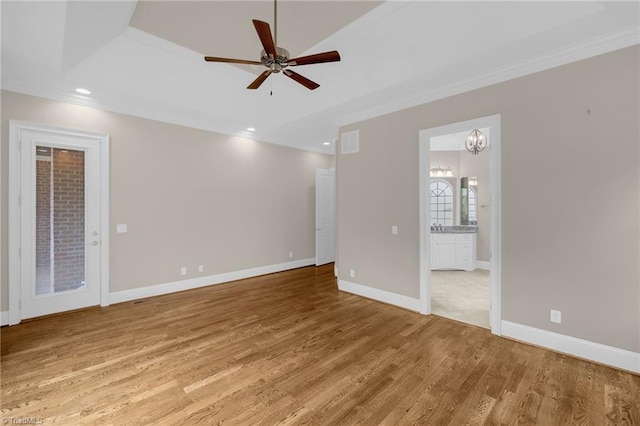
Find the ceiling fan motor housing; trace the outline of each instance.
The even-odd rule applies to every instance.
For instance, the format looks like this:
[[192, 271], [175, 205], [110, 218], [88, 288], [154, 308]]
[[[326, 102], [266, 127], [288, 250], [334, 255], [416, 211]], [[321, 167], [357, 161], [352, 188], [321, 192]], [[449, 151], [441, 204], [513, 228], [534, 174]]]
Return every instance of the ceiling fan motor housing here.
[[276, 47], [276, 56], [277, 57], [273, 58], [263, 50], [261, 52], [261, 62], [274, 73], [278, 73], [288, 66], [288, 62], [290, 54], [285, 48]]

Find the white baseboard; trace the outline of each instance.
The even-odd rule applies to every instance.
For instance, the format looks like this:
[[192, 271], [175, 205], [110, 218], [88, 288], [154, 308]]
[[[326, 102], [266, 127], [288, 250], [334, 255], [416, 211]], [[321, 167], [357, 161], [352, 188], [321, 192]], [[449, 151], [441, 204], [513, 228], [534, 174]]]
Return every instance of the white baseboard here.
[[167, 294], [187, 290], [248, 278], [308, 266], [315, 264], [315, 258], [308, 258], [299, 260], [249, 269], [218, 274], [171, 282], [115, 292], [110, 293], [110, 303], [114, 304], [134, 300]]
[[420, 312], [420, 299], [406, 296], [371, 287], [342, 280], [338, 280], [338, 289], [342, 291], [354, 294], [393, 305], [417, 312]]
[[640, 353], [630, 351], [585, 340], [503, 320], [502, 323], [502, 336], [507, 337], [578, 357], [590, 360], [635, 373], [640, 375]]
[[490, 262], [486, 261], [481, 261], [477, 260], [476, 263], [476, 265], [478, 269], [488, 270], [492, 269], [490, 267]]
[[0, 326], [4, 326], [9, 324], [9, 312], [7, 311], [1, 311], [0, 314]]

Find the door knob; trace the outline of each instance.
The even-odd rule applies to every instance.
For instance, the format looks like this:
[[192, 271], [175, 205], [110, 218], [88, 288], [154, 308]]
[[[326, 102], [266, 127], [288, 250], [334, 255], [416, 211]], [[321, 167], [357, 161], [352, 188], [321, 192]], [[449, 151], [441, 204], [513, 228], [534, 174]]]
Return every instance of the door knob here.
[[98, 245], [98, 241], [93, 241], [92, 244], [93, 246], [97, 246]]

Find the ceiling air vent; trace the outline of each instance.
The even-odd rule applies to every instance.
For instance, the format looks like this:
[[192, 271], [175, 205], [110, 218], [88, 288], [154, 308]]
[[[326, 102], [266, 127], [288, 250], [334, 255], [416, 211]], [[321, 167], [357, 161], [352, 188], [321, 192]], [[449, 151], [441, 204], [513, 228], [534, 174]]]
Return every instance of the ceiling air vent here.
[[359, 152], [359, 131], [355, 130], [350, 132], [342, 133], [341, 138], [341, 154], [348, 154], [355, 153]]

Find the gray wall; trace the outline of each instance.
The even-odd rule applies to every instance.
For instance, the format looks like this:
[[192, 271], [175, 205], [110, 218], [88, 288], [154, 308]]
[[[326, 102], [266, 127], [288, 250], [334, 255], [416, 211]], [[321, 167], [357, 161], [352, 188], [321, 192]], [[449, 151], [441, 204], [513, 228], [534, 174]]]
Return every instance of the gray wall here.
[[[502, 314], [505, 320], [638, 352], [640, 348], [640, 113], [640, 47], [635, 46], [343, 127], [340, 132], [360, 129], [360, 153], [337, 156], [338, 262], [341, 279], [415, 298], [419, 297], [418, 131], [423, 129], [495, 114], [502, 114]], [[562, 324], [549, 323], [550, 308], [562, 310]], [[399, 225], [399, 236], [391, 236], [391, 224]], [[347, 276], [350, 268], [357, 270], [355, 279]]]
[[[111, 136], [110, 170], [111, 292], [156, 284], [315, 257], [315, 169], [332, 167], [334, 157], [286, 147], [199, 130], [8, 92], [2, 92], [2, 161], [1, 234], [2, 310], [8, 310], [7, 235], [8, 120], [12, 119], [105, 133]], [[115, 229], [117, 223], [128, 223], [128, 234], [116, 234]], [[188, 276], [179, 276], [180, 266], [188, 266]], [[199, 274], [196, 267], [204, 264], [205, 271]], [[289, 258], [290, 250], [294, 252], [293, 260]]]

